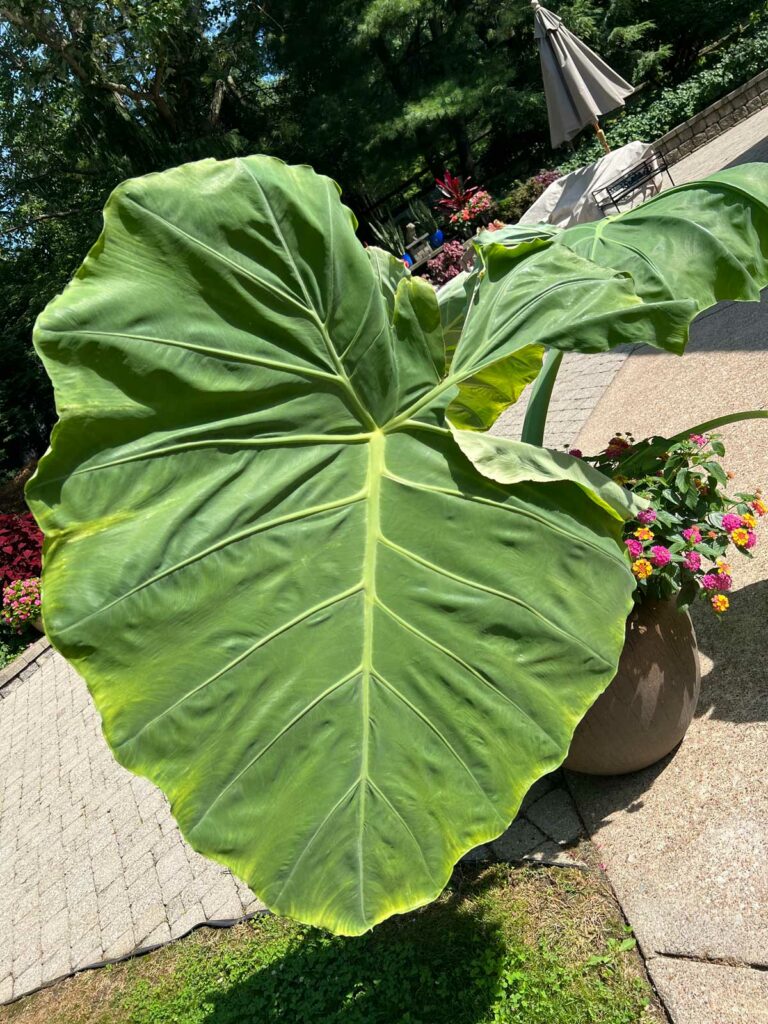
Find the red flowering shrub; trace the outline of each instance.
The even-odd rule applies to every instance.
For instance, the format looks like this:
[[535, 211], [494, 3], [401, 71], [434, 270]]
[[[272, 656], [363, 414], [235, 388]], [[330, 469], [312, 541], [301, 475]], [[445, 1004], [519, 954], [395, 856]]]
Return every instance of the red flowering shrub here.
[[30, 512], [23, 514], [0, 514], [0, 587], [18, 579], [24, 579], [39, 576], [41, 569], [41, 552], [43, 536]]

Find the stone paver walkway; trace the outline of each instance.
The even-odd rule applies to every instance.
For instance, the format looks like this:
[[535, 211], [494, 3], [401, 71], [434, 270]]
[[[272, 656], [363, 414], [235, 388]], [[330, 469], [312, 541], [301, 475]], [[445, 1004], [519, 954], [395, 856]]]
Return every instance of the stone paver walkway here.
[[101, 733], [100, 722], [84, 683], [61, 657], [48, 647], [0, 692], [0, 1004], [73, 971], [170, 940], [205, 922], [231, 922], [262, 907], [248, 888], [224, 868], [196, 854], [182, 840], [163, 795], [151, 783], [130, 774], [116, 763]]

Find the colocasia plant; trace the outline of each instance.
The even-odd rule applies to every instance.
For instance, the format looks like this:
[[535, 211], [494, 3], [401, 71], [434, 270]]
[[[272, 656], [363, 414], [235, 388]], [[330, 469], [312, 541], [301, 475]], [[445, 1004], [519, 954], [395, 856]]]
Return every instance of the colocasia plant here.
[[[706, 600], [715, 613], [721, 614], [729, 608], [728, 592], [733, 587], [731, 557], [742, 555], [750, 557], [757, 541], [756, 526], [768, 508], [759, 491], [729, 496], [724, 489], [730, 476], [720, 462], [726, 450], [719, 434], [691, 433], [661, 448], [646, 440], [637, 445], [633, 436], [616, 432], [602, 452], [586, 460], [648, 503], [624, 528], [624, 540], [637, 584], [635, 600], [675, 598], [681, 610], [700, 597]], [[582, 458], [582, 453], [572, 449], [571, 454]]]
[[[768, 280], [768, 167], [739, 166], [658, 196], [623, 215], [562, 231], [544, 226], [500, 229], [477, 240], [478, 267], [436, 290], [383, 251], [362, 246], [335, 184], [306, 167], [250, 155], [230, 161], [205, 160], [123, 183], [107, 202], [103, 232], [70, 285], [40, 315], [33, 340], [55, 386], [60, 419], [26, 496], [45, 533], [42, 610], [48, 637], [87, 681], [117, 760], [160, 786], [192, 847], [230, 866], [274, 911], [347, 934], [359, 934], [390, 915], [421, 906], [439, 894], [459, 856], [505, 830], [532, 782], [564, 761], [577, 723], [616, 674], [635, 586], [622, 535], [647, 503], [584, 461], [541, 447], [548, 395], [563, 351], [601, 352], [628, 341], [682, 353], [692, 317], [721, 299], [756, 299]], [[533, 381], [522, 443], [492, 436], [487, 429]]]
[[31, 577], [14, 581], [3, 588], [2, 595], [3, 599], [0, 611], [0, 621], [20, 633], [29, 625], [41, 616], [40, 577]]

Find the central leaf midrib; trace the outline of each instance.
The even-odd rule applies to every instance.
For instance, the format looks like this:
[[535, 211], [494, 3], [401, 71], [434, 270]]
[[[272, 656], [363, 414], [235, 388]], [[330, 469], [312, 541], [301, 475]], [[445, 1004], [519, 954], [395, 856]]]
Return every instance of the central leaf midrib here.
[[362, 577], [363, 605], [363, 637], [361, 667], [361, 753], [358, 789], [358, 858], [360, 909], [362, 920], [366, 918], [364, 898], [364, 835], [367, 787], [369, 778], [370, 692], [373, 673], [373, 653], [374, 621], [376, 598], [376, 563], [378, 546], [381, 534], [380, 524], [381, 483], [384, 472], [385, 435], [377, 431], [371, 434], [368, 454], [365, 540]]

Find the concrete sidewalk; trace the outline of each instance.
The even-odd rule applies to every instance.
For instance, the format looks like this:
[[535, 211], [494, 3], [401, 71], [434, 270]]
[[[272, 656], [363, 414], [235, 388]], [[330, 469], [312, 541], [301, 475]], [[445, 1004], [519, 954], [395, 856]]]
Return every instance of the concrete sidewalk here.
[[[702, 664], [702, 693], [696, 719], [681, 746], [667, 760], [641, 773], [611, 780], [570, 775], [571, 788], [623, 909], [638, 938], [652, 978], [676, 1024], [755, 1024], [768, 1022], [768, 660], [765, 653], [768, 616], [768, 527], [763, 523], [754, 560], [735, 556], [731, 610], [719, 621], [702, 602], [694, 611]], [[636, 437], [677, 431], [723, 413], [768, 407], [768, 302], [758, 304], [724, 303], [696, 322], [688, 350], [682, 358], [641, 348], [625, 361], [576, 440], [586, 453], [600, 450], [615, 430], [631, 431]], [[726, 467], [736, 474], [731, 491], [768, 488], [768, 420], [753, 420], [721, 428], [727, 452]]]

